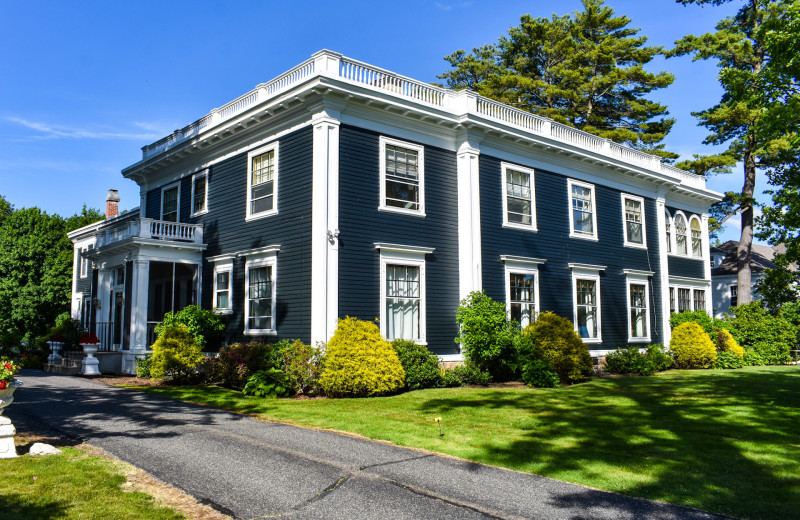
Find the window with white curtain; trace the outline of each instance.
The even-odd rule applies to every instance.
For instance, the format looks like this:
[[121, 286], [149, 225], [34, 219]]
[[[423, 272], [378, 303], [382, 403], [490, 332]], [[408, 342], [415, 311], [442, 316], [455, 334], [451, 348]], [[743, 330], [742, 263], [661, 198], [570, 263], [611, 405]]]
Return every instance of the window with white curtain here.
[[700, 259], [703, 255], [702, 246], [702, 229], [700, 221], [697, 217], [693, 217], [690, 223], [690, 227], [692, 246], [692, 256]]
[[403, 339], [415, 341], [420, 344], [426, 344], [426, 276], [425, 255], [433, 252], [433, 248], [377, 243], [376, 248], [380, 250], [380, 295], [381, 299], [380, 320], [381, 333], [388, 340]]
[[[245, 326], [244, 335], [275, 335], [276, 331], [277, 267], [277, 248], [266, 250], [255, 250], [241, 255], [246, 257], [245, 267], [244, 296]], [[228, 287], [231, 287], [232, 276], [228, 276]], [[214, 297], [219, 298], [220, 294], [218, 292]]]
[[537, 313], [536, 308], [536, 274], [531, 273], [509, 272], [508, 277], [509, 303], [510, 319], [518, 324], [519, 327], [523, 329], [535, 321]]
[[580, 337], [586, 339], [593, 339], [598, 337], [598, 314], [597, 291], [597, 280], [585, 279], [579, 278], [575, 280], [576, 304], [576, 324]]
[[676, 238], [676, 249], [677, 254], [686, 256], [688, 253], [688, 231], [686, 219], [683, 214], [679, 213], [674, 217]]
[[648, 297], [647, 299], [648, 288], [646, 283], [629, 283], [629, 315], [630, 322], [629, 339], [645, 339], [649, 338], [648, 327]]

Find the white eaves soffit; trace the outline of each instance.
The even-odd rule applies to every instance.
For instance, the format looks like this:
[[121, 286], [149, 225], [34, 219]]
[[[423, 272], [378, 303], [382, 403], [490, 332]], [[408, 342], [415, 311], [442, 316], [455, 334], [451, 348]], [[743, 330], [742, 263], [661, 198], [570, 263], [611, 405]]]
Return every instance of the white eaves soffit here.
[[324, 50], [285, 73], [211, 112], [202, 118], [143, 148], [142, 160], [124, 169], [123, 176], [136, 180], [157, 164], [171, 163], [200, 151], [206, 150], [251, 130], [291, 119], [309, 124], [315, 104], [324, 105], [325, 101], [338, 103], [343, 114], [377, 111], [403, 122], [419, 129], [427, 127], [426, 135], [449, 134], [454, 148], [456, 135], [465, 131], [498, 140], [516, 148], [546, 150], [575, 160], [605, 167], [627, 177], [632, 177], [663, 186], [671, 191], [677, 188], [683, 196], [712, 202], [721, 199], [722, 195], [705, 188], [705, 179], [662, 163], [660, 158], [601, 138], [480, 96], [472, 92], [443, 89]]

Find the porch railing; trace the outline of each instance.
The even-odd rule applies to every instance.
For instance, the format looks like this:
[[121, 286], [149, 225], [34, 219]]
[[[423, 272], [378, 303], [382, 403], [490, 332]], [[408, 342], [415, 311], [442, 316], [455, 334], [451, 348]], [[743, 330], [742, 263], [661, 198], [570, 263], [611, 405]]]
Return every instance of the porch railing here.
[[114, 321], [108, 322], [96, 322], [96, 331], [95, 333], [100, 341], [97, 351], [104, 352], [114, 351]]
[[174, 241], [203, 244], [203, 225], [165, 221], [147, 218], [140, 218], [121, 222], [99, 231], [96, 241], [96, 248], [133, 237]]

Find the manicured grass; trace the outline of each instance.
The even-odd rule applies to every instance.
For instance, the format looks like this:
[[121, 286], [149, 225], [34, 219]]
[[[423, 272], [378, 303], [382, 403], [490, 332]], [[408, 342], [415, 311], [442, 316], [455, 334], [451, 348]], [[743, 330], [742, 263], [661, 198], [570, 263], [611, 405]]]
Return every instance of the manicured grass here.
[[185, 517], [170, 509], [158, 507], [150, 496], [143, 493], [124, 491], [122, 487], [126, 480], [120, 468], [108, 459], [92, 456], [78, 449], [65, 447], [62, 454], [42, 457], [35, 457], [28, 455], [13, 459], [0, 460], [0, 518], [7, 520], [95, 519], [100, 520], [117, 519], [177, 520]]
[[[800, 366], [752, 367], [738, 370], [670, 371], [649, 378], [609, 377], [570, 387], [544, 390], [481, 388], [423, 390], [390, 397], [365, 399], [262, 400], [215, 387], [156, 387], [143, 390], [178, 399], [248, 413], [293, 424], [351, 432], [373, 438], [612, 491], [745, 518], [797, 518], [800, 514]], [[441, 416], [444, 436], [440, 436], [434, 418]]]

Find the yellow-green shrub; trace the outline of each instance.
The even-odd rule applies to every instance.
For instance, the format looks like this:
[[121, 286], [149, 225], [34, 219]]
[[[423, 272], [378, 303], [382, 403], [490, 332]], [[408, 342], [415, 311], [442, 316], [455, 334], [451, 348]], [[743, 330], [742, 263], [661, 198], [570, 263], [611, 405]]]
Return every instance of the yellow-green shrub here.
[[585, 379], [591, 375], [593, 371], [592, 361], [587, 347], [575, 331], [572, 321], [550, 312], [543, 312], [538, 317], [535, 322], [524, 329], [518, 339], [521, 362], [523, 370], [523, 380], [528, 383], [526, 373], [530, 374], [535, 360], [544, 359], [553, 366], [561, 382], [575, 382]]
[[203, 359], [200, 347], [196, 342], [194, 336], [185, 325], [170, 325], [165, 327], [152, 347], [153, 353], [151, 360], [151, 377], [155, 379], [169, 378], [177, 381], [187, 379], [195, 373], [195, 368]]
[[339, 320], [337, 329], [328, 344], [322, 364], [322, 370], [318, 384], [325, 394], [338, 397], [351, 396], [358, 397], [383, 395], [401, 390], [405, 383], [405, 373], [397, 354], [392, 345], [383, 339], [376, 324], [350, 317]]
[[673, 353], [676, 366], [683, 368], [708, 368], [712, 366], [716, 360], [716, 347], [708, 335], [699, 324], [692, 322], [685, 322], [674, 328], [672, 332], [672, 338], [670, 344], [670, 349]]
[[742, 359], [744, 356], [744, 350], [735, 340], [729, 331], [721, 328], [718, 332], [717, 338], [716, 347], [719, 352], [730, 352]]

